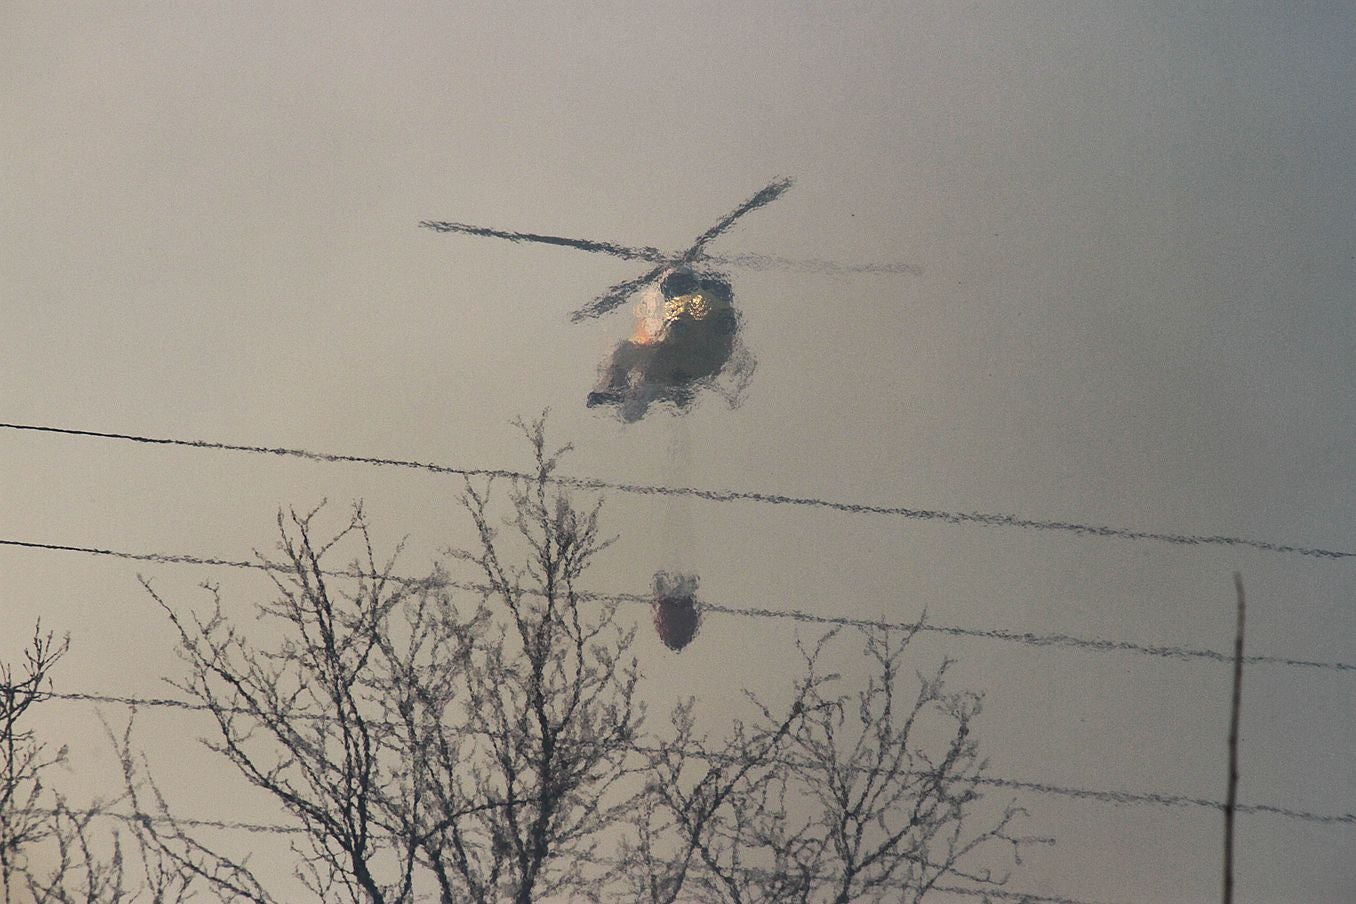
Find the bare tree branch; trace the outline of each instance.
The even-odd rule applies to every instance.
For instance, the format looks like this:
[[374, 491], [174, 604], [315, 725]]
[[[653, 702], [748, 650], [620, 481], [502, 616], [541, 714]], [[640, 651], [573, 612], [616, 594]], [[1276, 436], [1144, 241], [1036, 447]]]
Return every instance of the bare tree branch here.
[[[698, 730], [695, 700], [675, 706], [663, 741], [646, 735], [633, 628], [618, 621], [616, 600], [602, 601], [580, 587], [585, 572], [610, 542], [600, 531], [601, 502], [579, 508], [554, 474], [568, 447], [548, 449], [543, 417], [520, 426], [533, 451], [535, 470], [509, 479], [506, 490], [467, 479], [460, 499], [477, 536], [472, 549], [447, 551], [484, 575], [480, 598], [455, 602], [440, 566], [423, 582], [392, 578], [397, 555], [378, 558], [361, 504], [336, 531], [321, 530], [324, 509], [279, 514], [277, 560], [266, 560], [275, 595], [256, 609], [269, 643], [258, 645], [225, 612], [218, 588], [206, 584], [210, 607], [200, 614], [172, 606], [143, 580], [175, 629], [186, 672], [172, 683], [209, 712], [215, 727], [207, 744], [292, 818], [297, 876], [319, 900], [372, 904], [408, 904], [433, 892], [439, 902], [527, 903], [547, 897], [671, 904], [681, 899], [756, 904], [922, 899], [944, 876], [997, 887], [1006, 879], [984, 869], [989, 848], [1034, 843], [1010, 831], [1019, 812], [1011, 806], [985, 824], [976, 816], [984, 764], [972, 733], [981, 697], [945, 687], [948, 663], [906, 687], [902, 674], [904, 652], [915, 631], [864, 630], [863, 655], [871, 673], [855, 692], [822, 665], [837, 632], [798, 647], [802, 666], [781, 702], [746, 694], [752, 713], [715, 740]], [[115, 743], [123, 764], [127, 798], [141, 815], [133, 827], [149, 875], [209, 887], [225, 901], [275, 901], [244, 861], [202, 844], [174, 817], [143, 760], [132, 754], [130, 727]], [[347, 570], [332, 567], [337, 556], [351, 557]]]

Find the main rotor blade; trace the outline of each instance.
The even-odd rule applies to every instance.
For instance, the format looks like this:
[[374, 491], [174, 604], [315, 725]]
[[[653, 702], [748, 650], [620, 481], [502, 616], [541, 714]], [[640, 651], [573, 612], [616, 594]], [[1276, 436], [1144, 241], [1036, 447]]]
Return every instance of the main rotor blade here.
[[924, 272], [921, 266], [904, 263], [860, 263], [852, 264], [820, 259], [797, 259], [757, 254], [712, 255], [702, 252], [690, 261], [694, 263], [704, 262], [722, 267], [740, 268], [757, 271], [777, 270], [834, 276], [860, 273], [867, 274], [903, 274], [920, 275]]
[[789, 178], [781, 178], [774, 181], [746, 201], [699, 236], [692, 246], [684, 253], [683, 258], [689, 261], [694, 260], [702, 251], [705, 245], [730, 228], [742, 216], [766, 205], [777, 198], [793, 184], [793, 180]]
[[528, 242], [576, 248], [585, 251], [608, 254], [625, 259], [657, 262], [670, 260], [673, 256], [652, 247], [633, 247], [607, 242], [550, 235], [510, 231], [452, 222], [434, 221], [423, 221], [418, 225], [444, 233], [452, 232], [484, 237], [501, 238], [515, 243]]
[[657, 279], [668, 267], [670, 263], [666, 261], [640, 277], [617, 284], [588, 304], [572, 313], [571, 320], [576, 323], [589, 318], [596, 318], [614, 309], [626, 301], [628, 297], [647, 284]]

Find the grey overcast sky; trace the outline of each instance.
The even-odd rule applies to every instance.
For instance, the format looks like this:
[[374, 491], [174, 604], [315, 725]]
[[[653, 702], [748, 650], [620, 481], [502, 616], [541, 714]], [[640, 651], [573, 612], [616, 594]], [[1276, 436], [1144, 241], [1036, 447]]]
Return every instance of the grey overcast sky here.
[[[578, 447], [563, 470], [604, 480], [735, 489], [1356, 551], [1356, 54], [1356, 11], [1350, 4], [1056, 3], [275, 4], [7, 2], [0, 6], [0, 421], [482, 466], [524, 467], [527, 449], [508, 421], [551, 407], [551, 434]], [[604, 511], [621, 539], [592, 574], [595, 589], [643, 592], [658, 567], [694, 569], [708, 602], [938, 623], [1227, 651], [1233, 636], [1233, 570], [1249, 588], [1249, 653], [1356, 664], [1355, 560], [741, 503], [675, 502], [613, 493]], [[453, 478], [426, 473], [4, 430], [0, 434], [0, 539], [239, 559], [271, 547], [277, 507], [363, 499], [384, 545], [406, 536], [411, 570], [468, 537]], [[956, 656], [955, 683], [987, 693], [979, 734], [998, 777], [1064, 786], [1223, 799], [1229, 669], [1226, 665], [928, 635], [915, 642], [918, 667]], [[914, 265], [920, 272], [835, 277], [778, 270], [730, 271], [758, 369], [741, 408], [708, 396], [682, 419], [658, 413], [630, 426], [583, 406], [600, 360], [629, 327], [629, 314], [573, 325], [566, 314], [645, 265], [561, 249], [433, 233], [416, 225], [431, 218], [677, 249], [778, 174], [796, 186], [716, 241], [713, 252]], [[251, 575], [0, 546], [0, 656], [13, 659], [36, 618], [74, 638], [59, 690], [163, 697], [162, 676], [179, 674], [169, 625], [135, 580], [140, 571], [179, 606], [202, 605], [201, 581], [214, 580], [240, 616], [267, 588]], [[1100, 902], [1217, 901], [1222, 818], [1213, 808], [1131, 805], [1014, 791], [1031, 831], [1056, 837], [1013, 875], [1015, 889]], [[1324, 815], [1356, 814], [1356, 673], [1256, 664], [1244, 686], [1241, 800]], [[795, 622], [710, 615], [694, 646], [674, 656], [645, 631], [639, 648], [655, 706], [695, 693], [716, 730], [741, 685], [774, 696], [788, 682]], [[1239, 904], [1356, 900], [1356, 827], [1258, 813], [1239, 817]], [[140, 737], [183, 813], [264, 821], [278, 816], [192, 743], [206, 723], [165, 710], [140, 713]], [[73, 796], [105, 791], [116, 770], [91, 705], [51, 703], [40, 729], [74, 751]]]

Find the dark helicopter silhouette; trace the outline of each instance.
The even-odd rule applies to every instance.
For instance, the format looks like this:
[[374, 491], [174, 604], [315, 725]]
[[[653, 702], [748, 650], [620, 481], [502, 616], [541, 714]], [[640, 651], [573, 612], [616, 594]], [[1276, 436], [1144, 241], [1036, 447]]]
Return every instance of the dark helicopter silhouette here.
[[[616, 404], [623, 421], [638, 421], [653, 402], [668, 401], [681, 411], [691, 404], [699, 387], [711, 384], [728, 368], [740, 383], [745, 385], [754, 365], [751, 357], [738, 342], [739, 316], [733, 306], [733, 292], [725, 276], [677, 265], [664, 272], [658, 282], [658, 293], [642, 303], [638, 308], [637, 325], [632, 337], [619, 343], [600, 371], [599, 383], [586, 400], [590, 408], [602, 404]], [[734, 395], [726, 395], [732, 403], [738, 403]]]
[[[754, 269], [787, 268], [810, 272], [913, 272], [916, 268], [900, 265], [842, 265], [826, 261], [799, 261], [755, 255], [724, 257], [709, 254], [705, 248], [747, 214], [776, 200], [793, 184], [790, 178], [777, 178], [698, 236], [691, 246], [680, 253], [667, 253], [653, 247], [626, 246], [608, 242], [504, 230], [445, 221], [423, 221], [420, 226], [438, 231], [576, 248], [655, 264], [647, 273], [614, 285], [570, 316], [575, 323], [611, 312], [639, 291], [649, 296], [640, 307], [634, 336], [620, 343], [600, 369], [600, 381], [587, 399], [588, 406], [615, 405], [626, 422], [640, 419], [652, 403], [667, 400], [683, 411], [690, 405], [699, 389], [708, 386], [721, 390], [733, 407], [749, 379], [755, 362], [739, 341], [740, 317], [733, 304], [733, 292], [728, 277], [717, 268], [740, 266]], [[729, 377], [730, 389], [715, 384], [720, 377]]]

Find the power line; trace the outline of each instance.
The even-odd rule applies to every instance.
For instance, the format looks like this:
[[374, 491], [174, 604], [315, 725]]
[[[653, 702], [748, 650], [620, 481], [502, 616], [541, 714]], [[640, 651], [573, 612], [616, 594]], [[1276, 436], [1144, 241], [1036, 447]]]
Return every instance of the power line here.
[[[1061, 633], [1042, 634], [983, 628], [971, 628], [927, 622], [894, 622], [838, 616], [824, 616], [804, 611], [732, 606], [702, 601], [701, 610], [744, 617], [788, 619], [812, 624], [905, 631], [914, 630], [953, 636], [996, 640], [1058, 650], [1084, 650], [1094, 652], [1117, 652], [1183, 661], [1201, 660], [1232, 665], [1233, 656], [1213, 650], [1146, 644], [1097, 638], [1082, 638]], [[156, 553], [137, 553], [101, 548], [0, 539], [0, 546], [71, 552], [166, 564], [183, 564], [281, 572], [290, 570], [290, 566], [264, 562]], [[1356, 672], [1356, 663], [1310, 660], [1256, 654], [1244, 657], [1245, 664], [1272, 665], [1343, 672]], [[581, 597], [588, 600], [649, 604], [653, 597], [636, 594], [582, 593]], [[488, 585], [440, 578], [435, 584], [484, 594], [493, 590]], [[357, 578], [375, 576], [352, 571], [325, 571], [327, 576]], [[418, 579], [389, 576], [389, 580], [407, 584], [428, 584], [432, 579]]]
[[[965, 779], [981, 785], [1011, 790], [1102, 802], [1114, 805], [1144, 805], [1177, 808], [1198, 808], [1223, 811], [1226, 803], [1211, 799], [1159, 793], [1080, 788], [994, 777], [976, 776]], [[172, 698], [145, 698], [77, 692], [49, 692], [40, 694], [43, 698], [52, 700], [119, 705], [131, 708], [145, 707], [174, 709], [199, 712], [213, 712], [213, 708], [207, 704]], [[1356, 813], [1338, 814], [1323, 814], [1264, 804], [1236, 804], [1235, 811], [1241, 813], [1268, 814], [1310, 823], [1328, 825], [1356, 825]], [[726, 756], [702, 751], [687, 751], [689, 755], [702, 759], [719, 760]], [[333, 716], [314, 714], [301, 714], [293, 718], [321, 721], [334, 720]], [[252, 711], [244, 708], [221, 708], [227, 712], [248, 716]], [[795, 761], [788, 761], [789, 765], [808, 765]]]
[[1039, 895], [1034, 893], [1010, 891], [1000, 888], [986, 887], [982, 889], [939, 885], [933, 884], [931, 891], [967, 896], [1016, 901], [1020, 904], [1094, 904], [1094, 902], [1062, 896]]
[[[1356, 558], [1356, 551], [1345, 551], [1221, 535], [1204, 535], [1149, 531], [1065, 521], [1037, 519], [1008, 514], [976, 512], [971, 513], [854, 503], [753, 491], [719, 490], [613, 482], [592, 478], [552, 476], [550, 483], [589, 490], [606, 490], [632, 494], [688, 497], [717, 502], [746, 502], [819, 508], [853, 514], [874, 514], [961, 525], [970, 524], [1070, 533], [1081, 536], [1165, 542], [1174, 545], [1235, 547], [1329, 559]], [[121, 440], [130, 442], [271, 455], [334, 463], [353, 463], [421, 470], [467, 477], [497, 477], [515, 479], [535, 479], [534, 475], [506, 469], [464, 468], [405, 460], [320, 452], [301, 449], [154, 437], [49, 426], [0, 423], [2, 429]]]
[[174, 825], [196, 828], [208, 828], [264, 834], [304, 834], [308, 831], [305, 827], [275, 824], [190, 818], [186, 817], [156, 817], [141, 813], [124, 813], [105, 810], [94, 809], [81, 812], [81, 816], [99, 816], [116, 819], [131, 824], [143, 824], [148, 823]]
[[[1185, 661], [1202, 660], [1230, 664], [1233, 658], [1218, 651], [1174, 646], [1148, 645], [1124, 641], [1080, 637], [1059, 633], [1042, 634], [994, 629], [969, 628], [924, 622], [918, 625], [842, 617], [822, 616], [795, 610], [779, 610], [700, 603], [703, 609], [750, 617], [779, 617], [808, 622], [859, 627], [873, 627], [894, 630], [911, 630], [915, 627], [924, 632], [933, 632], [953, 636], [991, 639], [1053, 649], [1084, 650], [1099, 652], [1120, 652]], [[1252, 655], [1244, 658], [1245, 663], [1276, 665], [1338, 671], [1356, 671], [1356, 663], [1305, 660], [1267, 655]]]
[[[965, 779], [976, 784], [1013, 790], [1058, 795], [1077, 799], [1094, 800], [1115, 805], [1138, 804], [1174, 807], [1193, 807], [1224, 810], [1228, 804], [1216, 800], [1151, 792], [1133, 792], [1077, 788], [983, 776], [973, 776]], [[1356, 824], [1356, 814], [1319, 814], [1268, 805], [1236, 805], [1237, 812], [1265, 813], [1322, 824]], [[730, 755], [705, 753], [701, 751], [682, 751], [687, 754], [705, 759], [737, 762], [738, 758]], [[777, 761], [789, 766], [803, 768], [814, 768], [815, 764], [809, 761], [792, 759]], [[936, 773], [913, 770], [907, 774], [926, 777]], [[850, 769], [871, 774], [871, 768]], [[652, 752], [660, 752], [656, 749], [640, 748]]]

